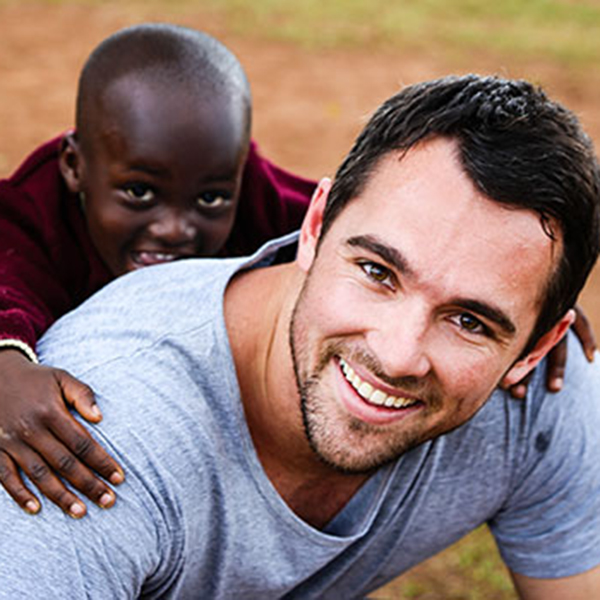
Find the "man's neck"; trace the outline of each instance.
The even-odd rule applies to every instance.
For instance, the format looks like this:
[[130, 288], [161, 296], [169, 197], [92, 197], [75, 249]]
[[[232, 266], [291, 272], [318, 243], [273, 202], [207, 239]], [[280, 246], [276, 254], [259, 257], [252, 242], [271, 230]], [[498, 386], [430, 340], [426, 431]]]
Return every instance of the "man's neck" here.
[[289, 507], [301, 518], [315, 527], [322, 528], [338, 513], [367, 478], [363, 475], [353, 476], [338, 473], [323, 463], [311, 449], [305, 434], [288, 338], [290, 320], [295, 301], [303, 281], [301, 272], [293, 263], [239, 273], [230, 283], [225, 293], [225, 318], [247, 423], [258, 456], [268, 478]]

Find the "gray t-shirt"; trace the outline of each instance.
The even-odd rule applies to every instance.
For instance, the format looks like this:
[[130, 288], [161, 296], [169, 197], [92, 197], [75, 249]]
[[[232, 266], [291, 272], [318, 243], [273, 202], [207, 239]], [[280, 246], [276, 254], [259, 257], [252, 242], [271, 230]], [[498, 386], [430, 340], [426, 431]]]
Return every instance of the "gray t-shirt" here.
[[[53, 327], [38, 347], [45, 362], [63, 367], [95, 388], [105, 420], [93, 428], [94, 434], [125, 467], [128, 481], [119, 487], [116, 507], [106, 511], [90, 505], [87, 517], [77, 522], [46, 501], [39, 517], [26, 516], [5, 493], [0, 493], [0, 598], [229, 598], [359, 598], [449, 545], [482, 523], [489, 522], [508, 567], [532, 577], [568, 576], [600, 564], [600, 364], [587, 365], [577, 343], [570, 343], [565, 392], [545, 395], [542, 369], [538, 369], [526, 401], [513, 400], [498, 390], [470, 422], [455, 431], [415, 449], [372, 477], [324, 531], [316, 530], [297, 517], [281, 499], [263, 472], [246, 425], [223, 318], [223, 292], [232, 274], [246, 263], [242, 260], [189, 260], [169, 265], [151, 267], [116, 280]], [[257, 263], [269, 253], [269, 247], [253, 260]]]

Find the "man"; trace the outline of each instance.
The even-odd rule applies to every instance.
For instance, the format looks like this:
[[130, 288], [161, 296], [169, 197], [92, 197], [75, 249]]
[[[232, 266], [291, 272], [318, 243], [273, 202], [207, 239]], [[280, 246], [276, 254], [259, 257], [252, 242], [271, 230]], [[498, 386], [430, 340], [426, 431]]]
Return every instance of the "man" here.
[[574, 301], [598, 255], [600, 172], [591, 146], [572, 115], [525, 82], [468, 76], [425, 83], [404, 89], [378, 109], [338, 171], [333, 185], [325, 178], [318, 187], [299, 236], [276, 241], [249, 260], [191, 260], [142, 270], [116, 281], [54, 327], [39, 348], [43, 359], [85, 378], [94, 388], [106, 419], [95, 433], [125, 467], [127, 478], [114, 509], [101, 514], [97, 506], [79, 523], [66, 517], [54, 506], [46, 506], [38, 519], [25, 516], [4, 497], [0, 512], [0, 575], [3, 597], [37, 597], [51, 590], [56, 597], [359, 598], [488, 521], [523, 599], [590, 598], [600, 594], [600, 513], [598, 368], [586, 364], [579, 347], [571, 347], [565, 393], [544, 400], [543, 374], [535, 373], [527, 400], [517, 401], [494, 389], [499, 382], [510, 385], [531, 371], [570, 327]]

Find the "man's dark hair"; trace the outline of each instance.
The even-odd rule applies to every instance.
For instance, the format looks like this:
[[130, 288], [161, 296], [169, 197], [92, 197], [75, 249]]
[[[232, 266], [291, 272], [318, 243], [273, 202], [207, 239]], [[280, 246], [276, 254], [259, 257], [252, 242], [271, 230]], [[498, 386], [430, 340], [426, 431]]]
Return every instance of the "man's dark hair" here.
[[324, 213], [321, 237], [325, 234], [332, 222], [348, 202], [359, 196], [380, 160], [394, 150], [404, 152], [419, 142], [442, 136], [456, 141], [463, 168], [476, 187], [491, 200], [517, 208], [533, 210], [539, 214], [545, 232], [554, 239], [552, 219], [558, 223], [563, 242], [563, 251], [556, 270], [548, 283], [539, 316], [524, 353], [573, 306], [600, 252], [600, 171], [591, 141], [583, 131], [575, 115], [557, 103], [549, 100], [542, 90], [525, 81], [468, 75], [460, 77], [453, 76], [409, 86], [382, 104], [362, 131], [336, 174]]
[[132, 76], [152, 82], [166, 91], [176, 93], [182, 89], [198, 94], [199, 98], [214, 99], [227, 98], [234, 102], [238, 102], [245, 113], [247, 138], [249, 139], [251, 119], [251, 97], [247, 77], [239, 61], [229, 49], [213, 37], [200, 31], [176, 25], [159, 23], [147, 23], [129, 27], [119, 31], [102, 41], [91, 53], [82, 70], [79, 80], [76, 108], [76, 127], [78, 132], [93, 130], [95, 116], [99, 109], [104, 92], [112, 83], [124, 77]]

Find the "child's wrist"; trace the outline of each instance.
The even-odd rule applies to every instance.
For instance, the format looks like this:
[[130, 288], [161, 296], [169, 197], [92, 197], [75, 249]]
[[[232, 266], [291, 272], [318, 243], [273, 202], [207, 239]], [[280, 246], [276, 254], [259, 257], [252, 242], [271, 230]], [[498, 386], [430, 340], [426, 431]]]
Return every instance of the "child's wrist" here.
[[36, 364], [39, 362], [36, 354], [34, 350], [26, 343], [21, 340], [15, 339], [0, 339], [0, 350], [5, 350], [12, 349], [20, 351], [23, 354], [32, 362]]

